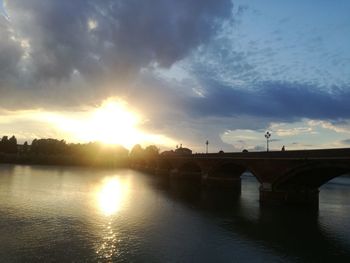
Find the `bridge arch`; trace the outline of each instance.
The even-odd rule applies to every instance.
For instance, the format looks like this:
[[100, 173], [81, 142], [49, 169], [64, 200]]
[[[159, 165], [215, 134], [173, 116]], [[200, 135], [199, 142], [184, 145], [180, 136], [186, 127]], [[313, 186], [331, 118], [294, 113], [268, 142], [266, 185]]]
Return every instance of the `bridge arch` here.
[[255, 169], [244, 163], [240, 163], [235, 161], [222, 161], [224, 162], [220, 162], [213, 166], [209, 169], [208, 176], [213, 178], [217, 177], [226, 178], [238, 178], [242, 176], [245, 172], [251, 173], [257, 180], [260, 184], [262, 182], [261, 178], [260, 178], [258, 173], [256, 173]]
[[227, 162], [221, 162], [215, 165], [210, 169], [208, 173], [208, 177], [231, 178], [239, 178], [247, 169], [247, 167], [243, 165], [230, 161], [225, 161]]
[[233, 190], [237, 193], [241, 194], [241, 186], [242, 176], [246, 171], [250, 171], [249, 167], [248, 167], [243, 163], [238, 162], [234, 160], [224, 160], [219, 162], [215, 163], [208, 169], [207, 173], [203, 179], [204, 184], [210, 187], [214, 187], [225, 188]]
[[284, 176], [282, 176], [272, 184], [273, 189], [278, 190], [317, 190], [321, 186], [329, 181], [334, 178], [348, 173], [350, 172], [350, 164], [341, 163], [321, 162], [317, 162], [312, 164], [307, 164], [295, 167], [287, 172]]

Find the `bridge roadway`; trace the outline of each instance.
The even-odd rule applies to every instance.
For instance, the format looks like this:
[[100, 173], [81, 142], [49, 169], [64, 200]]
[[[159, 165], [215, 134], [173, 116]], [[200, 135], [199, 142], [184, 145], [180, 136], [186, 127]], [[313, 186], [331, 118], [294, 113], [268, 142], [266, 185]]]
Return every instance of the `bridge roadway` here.
[[318, 201], [319, 187], [333, 178], [339, 176], [346, 174], [350, 174], [350, 148], [344, 148], [342, 149], [302, 150], [294, 151], [249, 152], [235, 153], [217, 153], [184, 155], [170, 154], [160, 155], [157, 159], [141, 160], [134, 160], [134, 167], [144, 169], [155, 174], [191, 180], [197, 180], [205, 185], [210, 186], [230, 187], [240, 192], [241, 176], [244, 172], [251, 172], [257, 179], [260, 183], [260, 201], [262, 204], [273, 203], [290, 203], [294, 204], [318, 206]]

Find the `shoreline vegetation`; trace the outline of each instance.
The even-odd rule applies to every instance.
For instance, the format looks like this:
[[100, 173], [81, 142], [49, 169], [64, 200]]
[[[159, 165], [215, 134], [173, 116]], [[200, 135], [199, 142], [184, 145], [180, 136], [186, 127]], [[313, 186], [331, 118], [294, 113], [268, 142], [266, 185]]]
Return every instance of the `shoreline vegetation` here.
[[52, 139], [53, 138], [43, 139], [34, 139], [31, 144], [24, 142], [24, 144], [17, 144], [17, 140], [15, 136], [9, 137], [4, 135], [0, 141], [0, 164], [14, 164], [53, 165], [76, 166], [104, 167], [125, 168], [129, 167], [130, 161], [143, 157], [144, 159], [157, 157], [159, 154], [159, 148], [153, 145], [148, 146], [144, 149], [138, 144], [133, 147], [131, 151], [119, 145], [106, 145], [96, 142], [92, 142], [84, 144], [76, 143], [78, 144], [68, 143], [64, 140]]

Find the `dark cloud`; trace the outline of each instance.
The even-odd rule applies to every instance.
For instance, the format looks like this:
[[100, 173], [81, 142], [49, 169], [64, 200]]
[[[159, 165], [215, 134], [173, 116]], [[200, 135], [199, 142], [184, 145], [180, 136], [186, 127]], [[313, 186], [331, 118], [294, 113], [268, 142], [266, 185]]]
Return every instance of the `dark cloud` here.
[[0, 14], [0, 87], [2, 82], [6, 79], [14, 78], [17, 72], [18, 67], [17, 67], [23, 53], [19, 43], [11, 39], [11, 35], [8, 29], [8, 21]]
[[194, 99], [188, 102], [191, 106], [191, 112], [196, 115], [203, 116], [232, 116], [245, 114], [260, 117], [267, 117], [292, 121], [302, 118], [319, 119], [343, 119], [350, 118], [350, 105], [348, 102], [350, 99], [350, 90], [345, 88], [341, 89], [334, 89], [330, 91], [326, 91], [321, 88], [306, 84], [282, 82], [265, 82], [258, 84], [253, 89], [238, 89], [211, 81], [206, 81], [207, 88], [205, 97]]
[[[39, 0], [10, 0], [7, 5], [7, 9], [11, 22], [10, 27], [14, 34], [30, 42], [30, 56], [27, 69], [30, 85], [36, 85], [38, 81], [51, 79], [60, 80], [70, 79], [74, 70], [94, 80], [98, 77], [106, 78], [106, 74], [113, 79], [117, 77], [122, 79], [137, 73], [140, 68], [147, 66], [152, 62], [162, 67], [168, 67], [188, 54], [192, 49], [205, 42], [213, 35], [219, 25], [220, 20], [228, 17], [231, 13], [231, 0], [225, 0], [218, 1], [210, 0], [199, 1], [193, 0], [147, 0], [143, 1], [129, 0], [116, 0], [96, 1], [86, 0], [64, 1], [48, 0], [44, 2]], [[0, 45], [7, 41], [8, 37], [0, 39]], [[92, 25], [89, 29], [89, 20]]]

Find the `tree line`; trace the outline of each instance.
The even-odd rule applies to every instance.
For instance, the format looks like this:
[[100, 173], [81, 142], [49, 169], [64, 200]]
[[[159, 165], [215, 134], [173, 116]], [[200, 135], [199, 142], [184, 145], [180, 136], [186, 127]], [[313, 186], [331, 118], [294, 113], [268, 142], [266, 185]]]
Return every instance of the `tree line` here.
[[154, 145], [150, 145], [145, 148], [142, 148], [142, 146], [138, 144], [137, 144], [131, 149], [130, 154], [130, 158], [133, 159], [154, 159], [158, 157], [160, 152], [160, 149]]
[[130, 160], [141, 159], [153, 159], [158, 157], [160, 149], [153, 145], [143, 148], [138, 144], [133, 147], [129, 153], [129, 150], [121, 146], [107, 146], [97, 142], [92, 142], [83, 144], [79, 143], [68, 143], [64, 140], [60, 140], [51, 138], [43, 139], [34, 139], [30, 145], [27, 141], [22, 144], [18, 144], [15, 136], [10, 137], [6, 136], [3, 136], [0, 142], [0, 162], [5, 163], [41, 164], [72, 165], [103, 166], [110, 166], [127, 167]]

